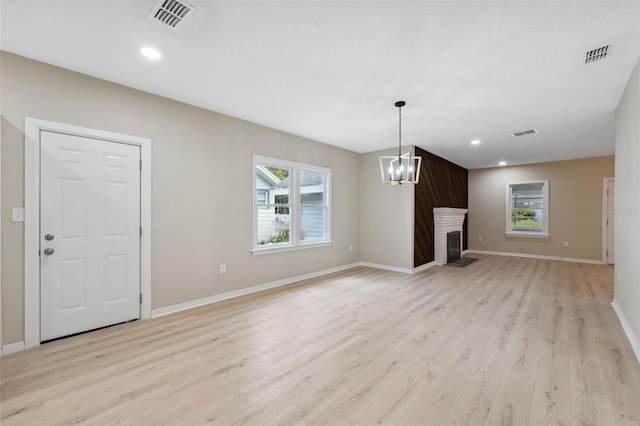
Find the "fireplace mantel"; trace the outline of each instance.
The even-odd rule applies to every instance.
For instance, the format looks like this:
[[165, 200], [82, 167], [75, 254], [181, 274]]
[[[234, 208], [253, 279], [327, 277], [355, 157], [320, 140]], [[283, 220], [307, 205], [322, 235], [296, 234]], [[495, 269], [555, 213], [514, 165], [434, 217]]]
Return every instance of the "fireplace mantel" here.
[[433, 209], [434, 217], [434, 261], [439, 265], [443, 265], [447, 263], [447, 232], [461, 231], [460, 245], [461, 243], [460, 253], [462, 253], [463, 231], [463, 223], [468, 210], [466, 209], [443, 207], [438, 207]]

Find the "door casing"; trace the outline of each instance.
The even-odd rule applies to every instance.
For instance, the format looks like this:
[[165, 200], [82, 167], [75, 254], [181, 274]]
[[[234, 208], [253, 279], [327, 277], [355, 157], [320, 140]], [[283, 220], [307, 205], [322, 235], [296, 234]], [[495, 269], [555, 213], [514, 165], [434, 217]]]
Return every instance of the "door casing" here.
[[602, 251], [602, 264], [608, 264], [608, 227], [607, 222], [608, 220], [613, 221], [615, 220], [614, 212], [610, 212], [608, 208], [608, 194], [607, 196], [608, 184], [610, 182], [615, 182], [615, 177], [603, 177], [602, 202], [602, 237], [601, 241]]
[[139, 146], [141, 151], [142, 168], [141, 173], [141, 224], [142, 228], [141, 245], [141, 291], [142, 295], [141, 314], [142, 319], [151, 318], [151, 148], [150, 139], [111, 132], [75, 126], [27, 117], [25, 117], [25, 196], [24, 277], [25, 283], [24, 302], [24, 337], [25, 349], [40, 346], [40, 228], [40, 131], [47, 131]]

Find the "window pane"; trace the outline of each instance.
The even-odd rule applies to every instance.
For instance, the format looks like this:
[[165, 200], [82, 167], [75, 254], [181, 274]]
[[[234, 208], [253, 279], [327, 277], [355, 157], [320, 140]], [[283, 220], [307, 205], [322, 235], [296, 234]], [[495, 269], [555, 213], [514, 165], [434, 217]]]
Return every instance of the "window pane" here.
[[254, 233], [254, 248], [259, 249], [253, 254], [269, 252], [272, 247], [276, 253], [280, 247], [292, 248], [307, 243], [315, 243], [324, 242], [330, 239], [329, 183], [331, 178], [331, 171], [320, 167], [304, 165], [286, 160], [280, 160], [254, 155], [254, 200], [253, 213], [255, 220], [253, 225]]
[[273, 209], [258, 209], [258, 222], [257, 226], [258, 230], [257, 243], [258, 246], [262, 246], [274, 244], [285, 244], [290, 242], [290, 214], [274, 214]]
[[544, 185], [541, 183], [534, 183], [530, 184], [515, 184], [511, 186], [511, 227], [513, 230], [538, 232], [543, 232], [544, 219], [543, 215], [544, 207]]
[[276, 244], [290, 244], [290, 227], [291, 221], [289, 204], [290, 194], [289, 178], [291, 174], [291, 169], [286, 167], [276, 167], [265, 164], [257, 164], [256, 169], [256, 180], [258, 212], [257, 235], [257, 246]]
[[269, 190], [259, 189], [257, 191], [257, 202], [260, 208], [264, 208], [267, 206], [263, 206], [261, 205], [268, 204], [269, 200], [268, 195]]
[[287, 206], [289, 203], [289, 195], [287, 194], [278, 194], [280, 195], [275, 195], [275, 199], [274, 204], [276, 204], [275, 210], [274, 210], [276, 215], [279, 214], [290, 214], [289, 207], [280, 207], [277, 205], [282, 205]]
[[303, 170], [300, 174], [300, 191], [301, 203], [304, 205], [319, 205], [317, 206], [325, 205], [325, 188], [326, 176], [322, 173], [312, 172]]
[[270, 204], [275, 204], [275, 196], [280, 195], [289, 195], [289, 183], [290, 169], [284, 168], [271, 167], [266, 165], [256, 165], [256, 187], [258, 191], [268, 191], [269, 195], [269, 200], [266, 202]]
[[326, 239], [326, 207], [302, 207], [301, 212], [300, 237], [301, 241], [309, 241], [322, 240]]

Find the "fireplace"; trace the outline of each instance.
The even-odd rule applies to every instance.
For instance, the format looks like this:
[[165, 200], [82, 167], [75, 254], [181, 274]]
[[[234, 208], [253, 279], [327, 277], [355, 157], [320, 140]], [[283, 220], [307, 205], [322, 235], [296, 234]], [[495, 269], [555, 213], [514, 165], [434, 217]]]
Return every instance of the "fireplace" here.
[[448, 246], [452, 246], [448, 241], [448, 234], [455, 231], [459, 232], [457, 248], [458, 250], [457, 257], [462, 259], [461, 246], [460, 242], [463, 238], [462, 234], [463, 228], [463, 223], [468, 209], [464, 209], [443, 207], [437, 207], [433, 209], [434, 215], [434, 262], [439, 265], [447, 264], [451, 262], [448, 252]]
[[459, 231], [447, 232], [447, 264], [457, 260], [461, 258], [461, 232]]

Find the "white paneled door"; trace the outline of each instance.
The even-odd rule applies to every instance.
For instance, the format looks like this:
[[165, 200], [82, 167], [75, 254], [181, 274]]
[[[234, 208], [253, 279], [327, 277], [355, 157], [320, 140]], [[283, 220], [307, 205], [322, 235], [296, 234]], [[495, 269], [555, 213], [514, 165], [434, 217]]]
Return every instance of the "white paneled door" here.
[[607, 208], [608, 212], [607, 229], [607, 264], [614, 264], [614, 232], [616, 215], [613, 213], [615, 212], [614, 205], [615, 181], [612, 179], [607, 181]]
[[136, 146], [58, 133], [43, 131], [41, 135], [40, 212], [40, 249], [41, 341], [47, 340], [126, 321], [140, 318], [140, 147]]

